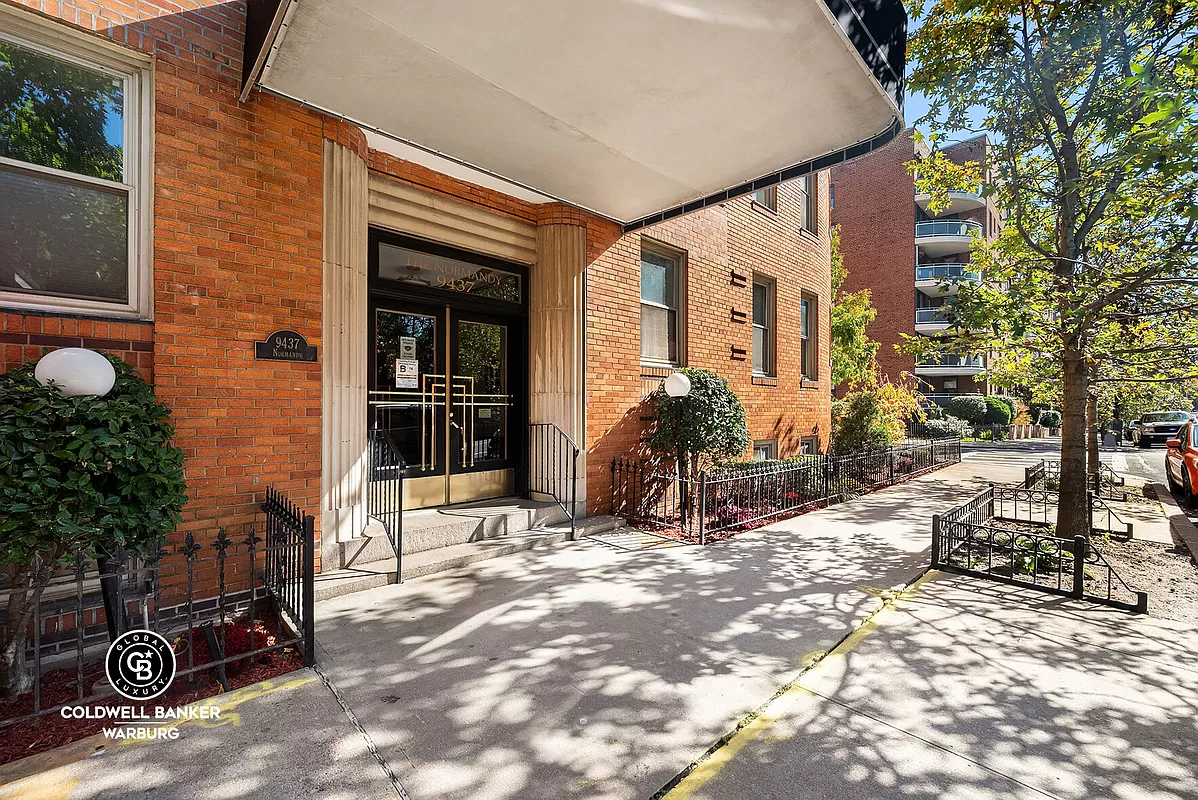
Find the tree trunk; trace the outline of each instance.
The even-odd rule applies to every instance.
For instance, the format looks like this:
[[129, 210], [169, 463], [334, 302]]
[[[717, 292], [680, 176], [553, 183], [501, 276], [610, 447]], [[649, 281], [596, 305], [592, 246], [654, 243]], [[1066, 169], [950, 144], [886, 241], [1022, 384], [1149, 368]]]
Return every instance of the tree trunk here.
[[1087, 447], [1086, 442], [1086, 408], [1088, 392], [1088, 377], [1083, 354], [1076, 349], [1067, 347], [1063, 352], [1063, 390], [1061, 462], [1057, 527], [1057, 536], [1071, 540], [1076, 536], [1089, 536], [1090, 530], [1086, 476]]
[[1087, 395], [1086, 406], [1087, 434], [1087, 471], [1088, 485], [1092, 487], [1098, 487], [1098, 476], [1100, 469], [1100, 435], [1097, 405], [1097, 394], [1092, 386]]
[[32, 614], [41, 594], [40, 588], [33, 591], [31, 596], [28, 571], [22, 567], [11, 565], [5, 568], [10, 580], [10, 590], [6, 608], [2, 658], [0, 658], [0, 702], [6, 702], [32, 689], [32, 677], [27, 666], [25, 656], [26, 634]]

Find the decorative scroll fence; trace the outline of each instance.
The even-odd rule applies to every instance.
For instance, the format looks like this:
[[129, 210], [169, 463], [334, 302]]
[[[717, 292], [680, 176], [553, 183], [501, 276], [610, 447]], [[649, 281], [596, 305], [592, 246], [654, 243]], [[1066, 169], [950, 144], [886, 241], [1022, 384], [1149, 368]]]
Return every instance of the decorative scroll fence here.
[[[1103, 499], [1124, 502], [1129, 499], [1125, 478], [1117, 473], [1108, 464], [1099, 464], [1099, 472], [1087, 476], [1089, 491]], [[1024, 488], [1038, 488], [1054, 490], [1059, 483], [1061, 470], [1060, 462], [1056, 460], [1042, 460], [1036, 464], [1025, 468]]]
[[177, 669], [175, 686], [190, 684], [200, 673], [208, 672], [227, 688], [227, 670], [288, 649], [301, 653], [303, 665], [315, 664], [314, 626], [315, 520], [272, 488], [268, 488], [260, 520], [248, 526], [244, 536], [230, 537], [222, 526], [209, 542], [189, 532], [181, 544], [160, 550], [151, 556], [96, 560], [80, 550], [69, 563], [36, 565], [30, 587], [5, 587], [0, 597], [25, 589], [32, 599], [33, 612], [25, 643], [24, 659], [32, 678], [31, 690], [0, 706], [0, 730], [56, 713], [66, 705], [86, 705], [117, 697], [104, 678], [103, 658], [111, 636], [100, 590], [101, 581], [113, 581], [117, 589], [115, 630], [154, 630], [175, 643]]
[[1002, 515], [1018, 512], [1010, 505], [1023, 495], [1048, 492], [1011, 487], [990, 486], [964, 503], [942, 514], [932, 516], [932, 566], [937, 569], [976, 576], [1143, 613], [1147, 613], [1147, 594], [1133, 589], [1122, 579], [1106, 559], [1092, 537], [1078, 536], [1071, 540], [1055, 536], [1051, 527], [1008, 518]]
[[617, 459], [612, 462], [612, 513], [637, 526], [676, 533], [687, 539], [707, 544], [712, 534], [757, 528], [771, 519], [800, 512], [817, 505], [834, 503], [869, 490], [886, 486], [960, 461], [960, 439], [943, 439], [843, 456], [812, 455], [766, 464], [747, 463], [721, 466], [699, 472], [698, 476], [679, 476], [672, 463], [660, 464], [643, 460]]

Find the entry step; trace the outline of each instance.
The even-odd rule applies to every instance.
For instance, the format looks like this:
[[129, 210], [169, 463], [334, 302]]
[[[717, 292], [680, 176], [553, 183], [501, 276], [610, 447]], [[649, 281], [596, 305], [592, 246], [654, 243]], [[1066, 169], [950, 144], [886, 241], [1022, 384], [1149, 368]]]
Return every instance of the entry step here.
[[[519, 532], [407, 554], [403, 558], [404, 581], [446, 571], [489, 559], [542, 547], [547, 547], [568, 541], [570, 534], [569, 519], [561, 522]], [[351, 593], [396, 583], [396, 563], [393, 553], [382, 559], [361, 562], [353, 566], [317, 575], [315, 581], [315, 598], [318, 602]], [[577, 520], [576, 539], [610, 532], [623, 527], [623, 521], [608, 515]]]

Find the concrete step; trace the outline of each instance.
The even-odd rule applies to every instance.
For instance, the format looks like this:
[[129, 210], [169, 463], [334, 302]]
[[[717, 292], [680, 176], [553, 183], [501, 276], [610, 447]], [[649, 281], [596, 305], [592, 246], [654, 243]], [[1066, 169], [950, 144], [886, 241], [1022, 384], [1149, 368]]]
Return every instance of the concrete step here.
[[[403, 580], [435, 574], [474, 563], [536, 548], [551, 546], [567, 541], [571, 535], [568, 517], [553, 524], [464, 543], [455, 544], [405, 555], [403, 561]], [[396, 583], [395, 558], [390, 553], [387, 558], [359, 563], [351, 567], [319, 574], [315, 582], [315, 597], [317, 602], [359, 591]], [[623, 521], [608, 515], [577, 520], [575, 539], [622, 528]]]
[[[405, 555], [512, 534], [568, 520], [566, 512], [555, 503], [515, 498], [502, 498], [494, 500], [404, 512], [403, 517], [402, 551]], [[382, 524], [371, 518], [363, 537], [338, 543], [340, 566], [350, 567], [393, 558], [393, 551]]]

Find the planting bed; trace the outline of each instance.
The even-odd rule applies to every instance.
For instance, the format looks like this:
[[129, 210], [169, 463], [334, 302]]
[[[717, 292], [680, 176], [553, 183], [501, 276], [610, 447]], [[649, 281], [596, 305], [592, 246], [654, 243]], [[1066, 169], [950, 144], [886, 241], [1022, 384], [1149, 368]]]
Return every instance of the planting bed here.
[[[0, 764], [36, 754], [99, 733], [103, 727], [118, 727], [109, 721], [65, 719], [57, 712], [31, 720], [0, 728]], [[229, 689], [235, 689], [291, 672], [304, 666], [303, 654], [290, 647], [232, 662], [226, 666]], [[165, 694], [151, 701], [129, 701], [114, 695], [92, 704], [137, 707], [177, 707], [219, 694], [224, 691], [213, 669], [177, 678]], [[63, 704], [73, 704], [78, 696], [78, 671], [73, 667], [48, 671], [41, 680], [41, 708], [48, 708]], [[225, 626], [226, 648], [229, 657], [249, 650], [249, 626], [243, 622], [232, 622]], [[8, 703], [0, 704], [0, 722], [33, 712], [34, 699], [31, 691]], [[94, 694], [93, 687], [106, 682], [103, 660], [86, 665], [83, 674], [83, 693], [85, 697]], [[269, 647], [279, 640], [276, 624], [258, 621], [255, 627], [255, 648]], [[195, 628], [193, 662], [197, 667], [211, 660], [203, 634]], [[187, 637], [184, 633], [173, 640], [179, 671], [188, 668]], [[220, 627], [215, 631], [219, 642]]]

